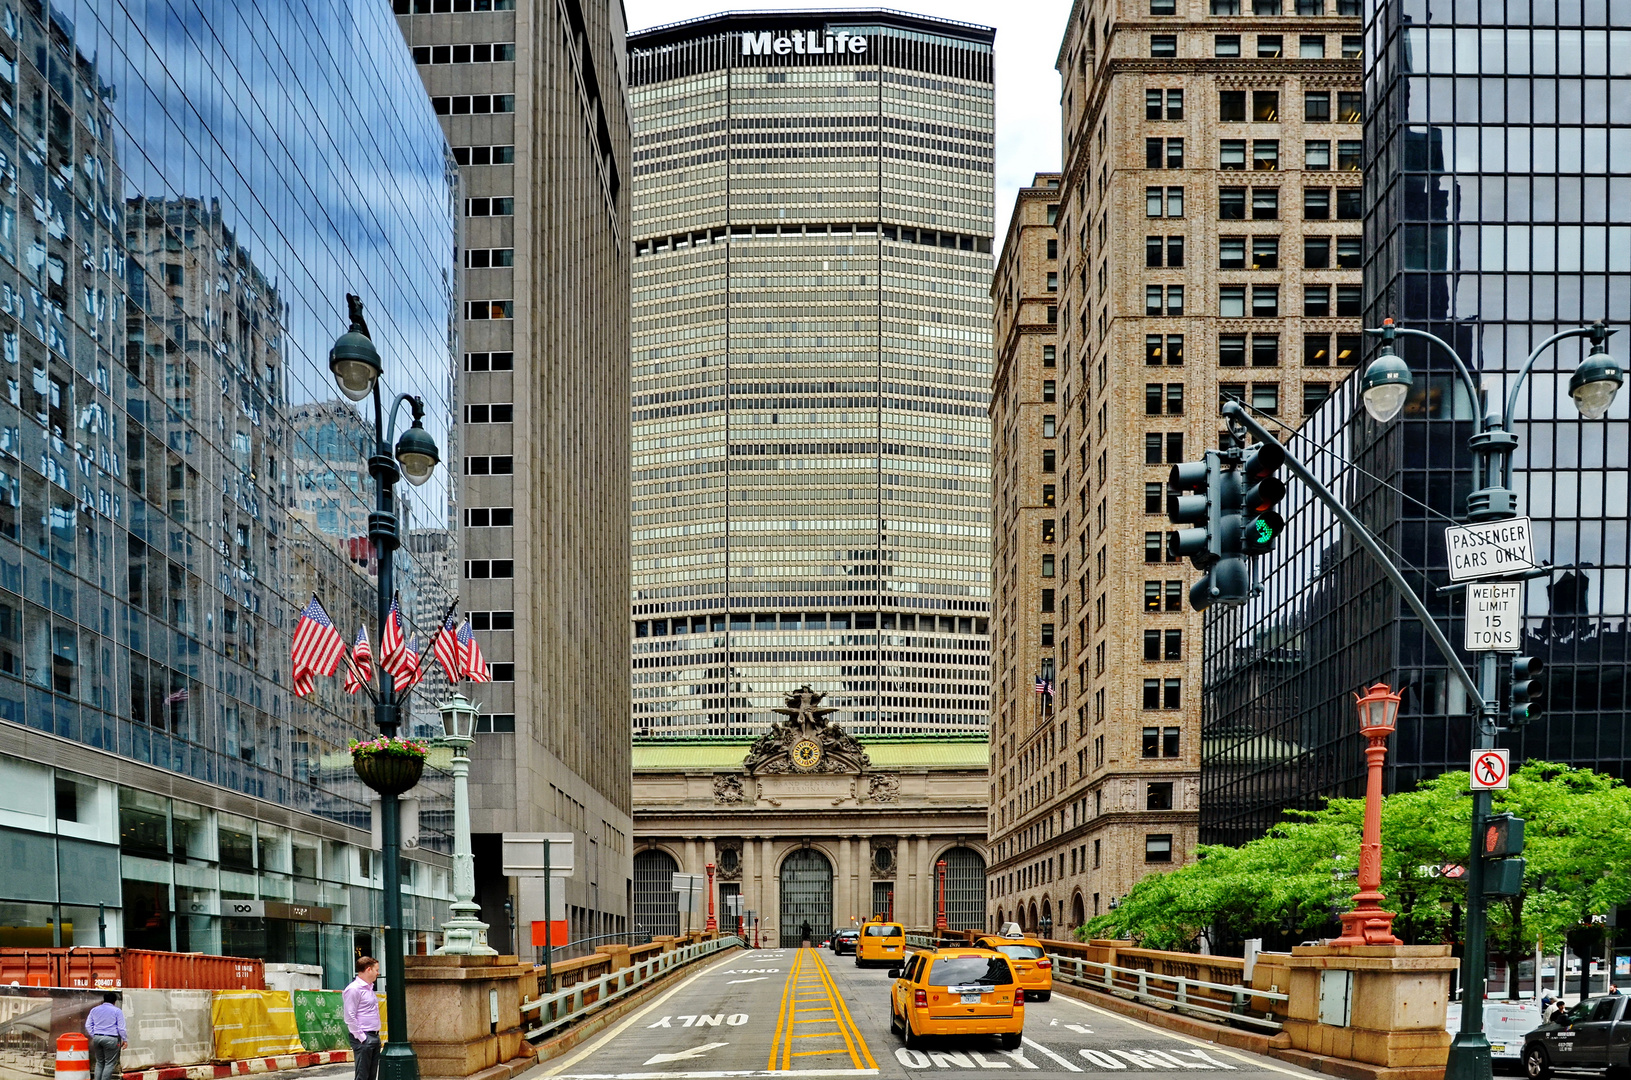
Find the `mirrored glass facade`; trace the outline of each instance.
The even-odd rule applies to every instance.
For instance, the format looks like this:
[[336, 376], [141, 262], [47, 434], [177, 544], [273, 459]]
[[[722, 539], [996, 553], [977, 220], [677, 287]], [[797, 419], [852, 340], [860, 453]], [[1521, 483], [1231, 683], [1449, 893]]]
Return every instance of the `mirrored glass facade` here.
[[[370, 795], [351, 773], [347, 741], [373, 729], [365, 695], [345, 696], [334, 678], [304, 701], [288, 691], [289, 643], [299, 610], [315, 591], [348, 642], [366, 618], [377, 641], [362, 450], [373, 429], [335, 390], [326, 351], [347, 325], [345, 293], [360, 293], [386, 369], [382, 390], [420, 393], [444, 460], [458, 460], [451, 424], [457, 171], [389, 9], [324, 0], [261, 5], [91, 2], [0, 5], [0, 356], [8, 389], [0, 405], [0, 754], [121, 782], [120, 790], [196, 800], [201, 813], [277, 821], [286, 857], [291, 833], [366, 846]], [[230, 885], [214, 877], [225, 858], [212, 846], [187, 850], [210, 865], [211, 884], [170, 875], [125, 924], [153, 928], [157, 947], [219, 948], [218, 936], [166, 945], [172, 911], [214, 916], [227, 894], [282, 896], [260, 870], [295, 873], [289, 858], [234, 867], [248, 875]], [[445, 468], [421, 489], [402, 487], [407, 529], [447, 528], [454, 492]], [[447, 587], [407, 543], [398, 557], [406, 611]], [[446, 787], [433, 778], [422, 786], [425, 848], [445, 847]], [[9, 808], [3, 826], [67, 836], [59, 813]], [[116, 889], [108, 919], [120, 926]], [[96, 840], [120, 842], [111, 825]]]
[[[1455, 644], [1464, 637], [1462, 593], [1436, 595], [1448, 578], [1443, 528], [1465, 516], [1473, 469], [1466, 442], [1479, 412], [1499, 412], [1531, 349], [1556, 331], [1600, 319], [1623, 325], [1631, 315], [1631, 178], [1623, 175], [1631, 133], [1631, 41], [1624, 4], [1539, 1], [1473, 5], [1387, 0], [1366, 10], [1366, 326], [1389, 316], [1447, 339], [1480, 375], [1484, 401], [1473, 403], [1446, 357], [1409, 340], [1399, 344], [1417, 379], [1403, 416], [1384, 428], [1365, 417], [1351, 382], [1302, 428], [1303, 456], [1314, 456], [1398, 558]], [[1208, 620], [1208, 687], [1202, 797], [1202, 839], [1235, 842], [1260, 834], [1283, 807], [1313, 805], [1321, 795], [1361, 793], [1363, 764], [1349, 692], [1379, 678], [1405, 690], [1399, 725], [1387, 759], [1390, 790], [1469, 763], [1467, 703], [1420, 629], [1365, 557], [1293, 486], [1288, 533], [1266, 567], [1266, 596]], [[1620, 400], [1603, 421], [1582, 420], [1568, 396], [1568, 378], [1585, 351], [1577, 339], [1543, 355], [1518, 395], [1514, 429], [1522, 440], [1513, 462], [1519, 511], [1534, 518], [1535, 555], [1559, 571], [1525, 585], [1523, 653], [1545, 659], [1550, 690], [1543, 719], [1497, 740], [1519, 760], [1536, 757], [1631, 776], [1631, 724], [1626, 705], [1628, 587], [1627, 402]]]
[[805, 682], [826, 693], [844, 726], [855, 732], [984, 731], [989, 707], [989, 422], [992, 194], [992, 31], [889, 12], [719, 16], [630, 35], [634, 161], [632, 718], [636, 735], [743, 735], [765, 728], [788, 693]]

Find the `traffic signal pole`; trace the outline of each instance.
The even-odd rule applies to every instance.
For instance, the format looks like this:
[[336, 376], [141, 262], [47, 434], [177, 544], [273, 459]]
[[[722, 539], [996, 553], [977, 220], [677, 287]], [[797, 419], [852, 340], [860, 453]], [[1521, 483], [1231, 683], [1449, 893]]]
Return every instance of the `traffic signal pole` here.
[[[1462, 962], [1463, 1007], [1461, 1025], [1452, 1042], [1445, 1080], [1488, 1080], [1493, 1076], [1489, 1043], [1482, 1029], [1486, 963], [1485, 861], [1480, 847], [1485, 823], [1491, 814], [1491, 794], [1486, 790], [1474, 791], [1465, 912], [1465, 947]], [[1464, 685], [1475, 708], [1472, 737], [1473, 751], [1493, 748], [1498, 694], [1496, 653], [1484, 652], [1479, 659], [1479, 678], [1475, 681], [1429, 611], [1373, 535], [1289, 449], [1285, 449], [1285, 463], [1334, 514], [1375, 561], [1406, 602], [1455, 677]], [[1231, 424], [1238, 424], [1262, 443], [1279, 442], [1238, 403], [1231, 400], [1222, 409]]]

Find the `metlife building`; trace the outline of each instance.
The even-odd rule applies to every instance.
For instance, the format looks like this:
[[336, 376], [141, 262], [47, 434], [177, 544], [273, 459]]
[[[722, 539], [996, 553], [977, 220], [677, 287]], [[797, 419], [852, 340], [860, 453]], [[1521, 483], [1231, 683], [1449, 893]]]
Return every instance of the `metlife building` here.
[[992, 30], [876, 9], [719, 15], [629, 35], [631, 107], [634, 130], [632, 408], [632, 718], [636, 737], [742, 737], [765, 729], [788, 693], [807, 682], [839, 709], [834, 718], [856, 734], [985, 733], [989, 703], [989, 423], [993, 185]]

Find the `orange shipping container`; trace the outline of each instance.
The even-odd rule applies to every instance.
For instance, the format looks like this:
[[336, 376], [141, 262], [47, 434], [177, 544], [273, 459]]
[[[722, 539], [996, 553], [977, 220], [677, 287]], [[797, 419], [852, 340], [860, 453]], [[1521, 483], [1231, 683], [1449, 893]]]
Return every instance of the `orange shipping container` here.
[[38, 949], [0, 948], [0, 984], [46, 985], [81, 989], [136, 988], [223, 990], [232, 989], [265, 989], [264, 962], [258, 959], [118, 948], [68, 948]]

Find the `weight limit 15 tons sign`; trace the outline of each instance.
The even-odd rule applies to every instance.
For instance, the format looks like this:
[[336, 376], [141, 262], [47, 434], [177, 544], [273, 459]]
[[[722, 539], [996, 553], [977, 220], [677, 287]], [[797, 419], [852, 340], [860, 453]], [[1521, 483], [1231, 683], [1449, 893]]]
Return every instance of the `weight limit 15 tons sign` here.
[[1521, 583], [1469, 583], [1466, 588], [1465, 647], [1469, 652], [1483, 651], [1518, 652], [1520, 648], [1523, 607], [1523, 587]]

